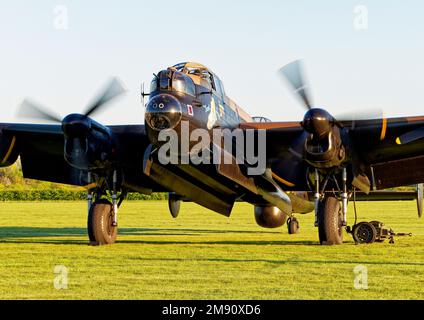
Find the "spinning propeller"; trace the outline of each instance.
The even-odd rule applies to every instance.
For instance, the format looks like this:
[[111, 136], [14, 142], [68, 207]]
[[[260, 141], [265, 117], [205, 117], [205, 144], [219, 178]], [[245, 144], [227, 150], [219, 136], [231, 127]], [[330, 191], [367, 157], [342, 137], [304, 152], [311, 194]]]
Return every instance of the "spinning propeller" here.
[[[98, 112], [109, 102], [126, 91], [123, 86], [121, 82], [118, 78], [113, 78], [102, 91], [98, 95], [96, 99], [85, 108], [85, 112], [79, 115], [81, 119], [87, 118], [97, 112]], [[35, 103], [28, 99], [25, 99], [21, 105], [19, 110], [17, 114], [19, 117], [43, 120], [66, 124], [66, 118], [62, 119], [57, 115], [44, 107]]]
[[311, 99], [307, 84], [303, 75], [302, 63], [301, 60], [297, 60], [281, 68], [279, 71], [282, 77], [286, 79], [293, 89], [295, 94], [300, 98], [303, 103], [304, 107], [308, 110], [312, 109]]
[[303, 70], [303, 65], [301, 60], [297, 60], [281, 68], [279, 71], [280, 76], [286, 80], [292, 88], [295, 95], [297, 95], [304, 107], [307, 111], [302, 122], [303, 127], [309, 134], [315, 134], [319, 137], [321, 137], [330, 131], [333, 126], [336, 125], [341, 126], [341, 121], [350, 121], [353, 127], [355, 120], [359, 120], [381, 118], [383, 113], [380, 109], [373, 109], [365, 111], [355, 112], [354, 114], [346, 113], [338, 116], [337, 119], [324, 109], [316, 108], [313, 105], [308, 83], [307, 82]]
[[[17, 115], [19, 117], [43, 120], [59, 123], [61, 123], [63, 132], [65, 137], [65, 151], [64, 149], [65, 158], [70, 165], [79, 170], [89, 170], [94, 166], [99, 166], [93, 162], [99, 163], [107, 158], [111, 143], [107, 128], [100, 124], [90, 118], [94, 114], [102, 110], [106, 104], [125, 92], [124, 87], [119, 79], [113, 78], [89, 105], [85, 108], [85, 112], [81, 114], [71, 114], [62, 119], [58, 115], [44, 107], [35, 103], [28, 99], [24, 100], [19, 109]], [[102, 134], [93, 137], [89, 136], [92, 129]], [[90, 149], [92, 154], [88, 155], [89, 146], [95, 150]], [[89, 138], [93, 140], [91, 145]]]
[[305, 161], [312, 167], [324, 170], [330, 170], [330, 172], [336, 168], [341, 168], [344, 162], [348, 160], [345, 143], [349, 143], [348, 139], [344, 139], [345, 133], [342, 129], [346, 127], [354, 128], [356, 120], [360, 120], [381, 118], [382, 114], [381, 110], [369, 110], [365, 112], [355, 112], [355, 114], [345, 114], [336, 118], [327, 111], [320, 108], [315, 108], [310, 94], [310, 90], [303, 72], [302, 62], [299, 59], [285, 66], [279, 70], [279, 74], [289, 85], [293, 89], [294, 93], [299, 99], [306, 111], [301, 123], [303, 130], [301, 134], [292, 142], [289, 154], [285, 156], [277, 170], [283, 174], [290, 181], [295, 181], [305, 170]]

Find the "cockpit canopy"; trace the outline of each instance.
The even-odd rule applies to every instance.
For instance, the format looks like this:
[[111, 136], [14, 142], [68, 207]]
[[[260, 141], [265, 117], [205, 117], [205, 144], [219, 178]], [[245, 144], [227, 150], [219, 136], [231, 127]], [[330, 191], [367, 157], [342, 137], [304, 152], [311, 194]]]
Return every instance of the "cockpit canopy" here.
[[252, 117], [253, 122], [262, 123], [267, 123], [271, 122], [271, 120], [267, 118], [260, 116], [255, 116], [257, 117]]
[[223, 84], [219, 77], [215, 74], [209, 69], [203, 65], [195, 62], [185, 62], [172, 66], [174, 67], [170, 68], [176, 70], [191, 77], [197, 85], [202, 86], [208, 90], [214, 90], [218, 96], [225, 97], [225, 92]]
[[150, 92], [153, 93], [160, 91], [173, 91], [178, 93], [185, 94], [192, 96], [196, 96], [196, 90], [195, 85], [192, 79], [188, 76], [178, 71], [174, 71], [169, 69], [161, 71], [157, 76], [155, 76], [151, 83]]

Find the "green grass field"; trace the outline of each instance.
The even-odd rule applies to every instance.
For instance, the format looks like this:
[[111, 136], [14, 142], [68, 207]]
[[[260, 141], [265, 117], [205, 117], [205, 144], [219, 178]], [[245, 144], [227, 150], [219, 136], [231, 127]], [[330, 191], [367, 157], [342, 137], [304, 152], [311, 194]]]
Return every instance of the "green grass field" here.
[[[93, 247], [88, 245], [85, 227], [86, 221], [86, 204], [82, 202], [0, 203], [0, 299], [424, 299], [424, 221], [417, 218], [415, 202], [357, 203], [361, 221], [381, 220], [398, 232], [413, 232], [413, 238], [399, 238], [393, 246], [387, 242], [370, 245], [355, 245], [349, 235], [345, 235], [346, 244], [339, 246], [322, 247], [317, 244], [317, 233], [313, 225], [313, 214], [299, 217], [301, 225], [300, 234], [288, 236], [286, 228], [268, 230], [255, 226], [252, 206], [238, 203], [229, 219], [190, 203], [184, 203], [180, 216], [176, 221], [171, 218], [165, 201], [125, 202], [120, 211], [120, 233], [117, 244], [111, 246]], [[368, 290], [354, 290], [354, 269], [358, 264], [368, 267]], [[58, 291], [54, 287], [54, 268], [57, 264], [68, 267], [68, 289]]]

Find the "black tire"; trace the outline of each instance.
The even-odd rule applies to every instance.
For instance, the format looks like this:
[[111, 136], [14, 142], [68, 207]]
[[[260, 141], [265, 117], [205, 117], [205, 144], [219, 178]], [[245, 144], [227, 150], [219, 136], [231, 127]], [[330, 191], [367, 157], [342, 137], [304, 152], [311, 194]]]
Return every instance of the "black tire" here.
[[334, 197], [325, 197], [318, 205], [318, 224], [319, 238], [320, 244], [325, 245], [337, 245], [343, 243], [343, 227], [342, 222], [343, 218], [342, 213], [340, 202]]
[[92, 219], [93, 221], [93, 214], [94, 204], [92, 204], [89, 211], [88, 215], [87, 224], [87, 230], [90, 243], [92, 243], [96, 242], [95, 236], [94, 235]]
[[118, 231], [118, 227], [112, 225], [113, 219], [113, 207], [110, 201], [102, 199], [92, 205], [88, 217], [88, 221], [87, 225], [88, 233], [89, 238], [92, 245], [104, 245], [111, 244], [115, 243], [117, 236]]
[[287, 220], [288, 233], [291, 234], [295, 234], [299, 233], [299, 223], [297, 219], [293, 217]]
[[377, 233], [376, 229], [375, 229], [374, 225], [368, 222], [362, 222], [354, 226], [352, 234], [355, 242], [361, 244], [365, 244], [363, 243], [369, 244], [374, 243], [376, 239]]

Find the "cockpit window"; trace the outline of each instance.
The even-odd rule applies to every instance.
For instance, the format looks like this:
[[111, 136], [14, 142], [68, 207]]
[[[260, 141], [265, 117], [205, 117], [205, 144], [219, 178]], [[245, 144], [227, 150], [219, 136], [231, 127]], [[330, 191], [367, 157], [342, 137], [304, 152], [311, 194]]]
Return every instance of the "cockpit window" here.
[[158, 78], [159, 77], [155, 76], [151, 83], [150, 88], [150, 92], [152, 93], [157, 91], [158, 89]]
[[189, 77], [188, 77], [181, 73], [177, 72], [175, 72], [173, 77], [172, 84], [172, 89], [175, 91], [186, 94], [190, 95], [195, 96], [195, 86], [193, 80]]
[[225, 97], [225, 92], [221, 81], [216, 75], [213, 77], [214, 83], [214, 89], [220, 97]]
[[155, 92], [159, 90], [170, 90], [171, 82], [170, 76], [167, 71], [162, 71], [156, 76], [155, 74], [155, 76], [151, 83], [150, 90], [151, 93]]
[[159, 91], [173, 91], [194, 96], [196, 96], [196, 90], [195, 85], [192, 79], [188, 76], [184, 74], [179, 72], [175, 72], [171, 73], [168, 71], [162, 71], [151, 81], [150, 91], [151, 93]]
[[159, 85], [161, 90], [169, 90], [170, 88], [170, 80], [171, 80], [168, 73], [161, 71], [159, 75]]
[[260, 116], [256, 116], [258, 117], [254, 117], [251, 119], [255, 122], [262, 123], [266, 123], [271, 122], [271, 120], [267, 118]]

